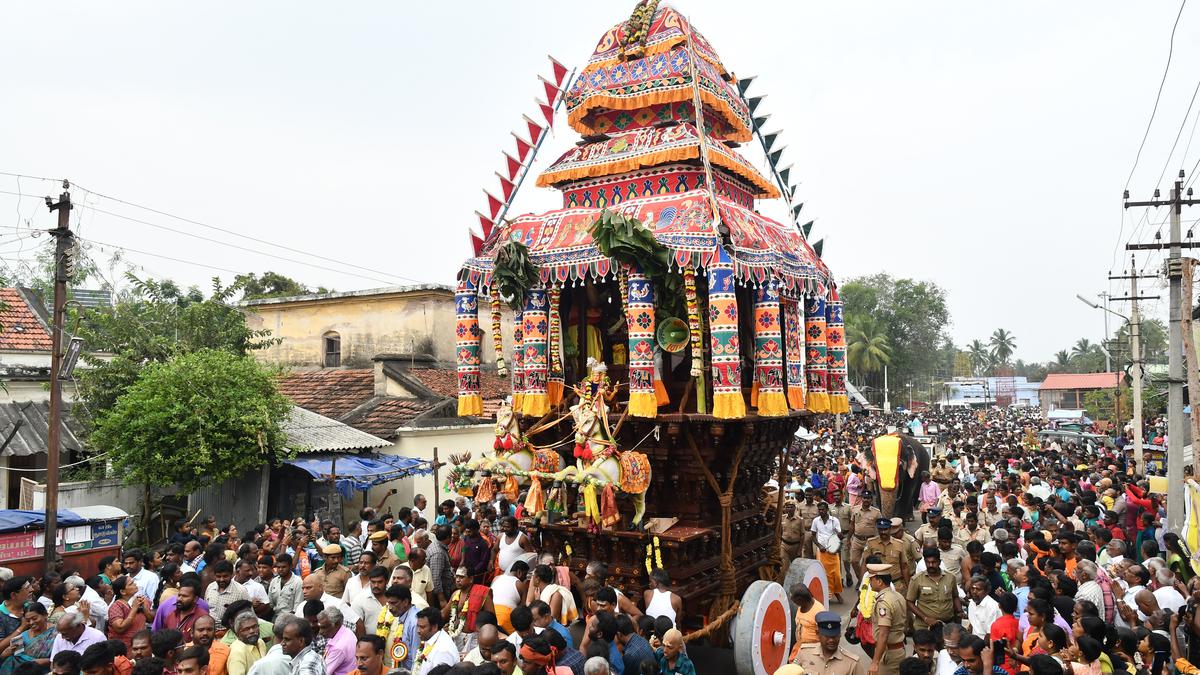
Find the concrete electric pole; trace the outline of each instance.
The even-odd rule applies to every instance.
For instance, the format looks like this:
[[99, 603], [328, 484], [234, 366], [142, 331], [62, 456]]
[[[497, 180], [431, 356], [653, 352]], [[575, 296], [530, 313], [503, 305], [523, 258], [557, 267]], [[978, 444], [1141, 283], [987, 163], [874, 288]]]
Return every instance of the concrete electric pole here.
[[53, 569], [56, 563], [58, 492], [60, 456], [62, 448], [61, 438], [62, 420], [62, 390], [60, 378], [63, 362], [63, 351], [64, 319], [71, 252], [73, 248], [73, 236], [69, 228], [69, 220], [72, 207], [68, 181], [64, 181], [58, 202], [53, 202], [50, 197], [46, 198], [47, 207], [58, 215], [57, 227], [49, 232], [56, 238], [54, 291], [52, 317], [52, 358], [50, 380], [50, 402], [48, 431], [44, 558], [47, 569]]

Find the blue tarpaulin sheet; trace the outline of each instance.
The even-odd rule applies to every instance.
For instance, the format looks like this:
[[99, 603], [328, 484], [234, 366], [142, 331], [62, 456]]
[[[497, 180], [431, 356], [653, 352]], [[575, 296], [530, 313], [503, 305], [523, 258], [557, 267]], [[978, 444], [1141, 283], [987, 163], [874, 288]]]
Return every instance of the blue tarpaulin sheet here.
[[406, 457], [373, 454], [371, 455], [324, 455], [306, 456], [286, 461], [287, 464], [307, 472], [316, 480], [325, 480], [334, 477], [337, 490], [344, 498], [349, 498], [353, 490], [365, 491], [373, 486], [413, 475], [427, 475], [432, 473], [432, 462]]
[[[45, 509], [37, 510], [0, 510], [0, 533], [23, 531], [33, 529], [44, 529]], [[61, 509], [57, 511], [57, 527], [70, 527], [84, 524], [89, 521], [69, 510]]]

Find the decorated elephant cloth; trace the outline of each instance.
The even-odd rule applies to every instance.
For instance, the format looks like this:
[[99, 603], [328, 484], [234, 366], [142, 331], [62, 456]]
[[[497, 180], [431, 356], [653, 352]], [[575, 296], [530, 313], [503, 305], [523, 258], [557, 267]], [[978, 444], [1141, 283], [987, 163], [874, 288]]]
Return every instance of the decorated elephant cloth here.
[[458, 386], [458, 416], [479, 416], [483, 411], [480, 376], [482, 332], [479, 326], [477, 289], [474, 282], [464, 279], [458, 283], [455, 296], [456, 328], [456, 366]]

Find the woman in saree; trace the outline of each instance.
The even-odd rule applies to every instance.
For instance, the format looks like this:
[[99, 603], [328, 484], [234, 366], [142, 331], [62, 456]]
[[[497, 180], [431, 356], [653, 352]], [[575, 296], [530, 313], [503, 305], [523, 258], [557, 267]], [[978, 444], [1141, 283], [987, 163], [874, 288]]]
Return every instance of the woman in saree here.
[[51, 651], [56, 634], [55, 627], [49, 623], [47, 610], [40, 602], [31, 602], [25, 608], [23, 622], [28, 628], [13, 638], [9, 645], [0, 655], [0, 675], [9, 675], [15, 671], [17, 667], [25, 663], [33, 662], [45, 668], [49, 668]]

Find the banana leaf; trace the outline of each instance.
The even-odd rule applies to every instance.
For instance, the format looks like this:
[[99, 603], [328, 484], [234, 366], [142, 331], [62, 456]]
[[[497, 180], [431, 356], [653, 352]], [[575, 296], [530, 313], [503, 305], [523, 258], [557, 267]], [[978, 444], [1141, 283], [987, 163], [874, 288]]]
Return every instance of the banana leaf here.
[[518, 311], [522, 308], [526, 292], [538, 280], [539, 272], [530, 259], [528, 247], [521, 242], [511, 240], [499, 247], [495, 255], [493, 273], [493, 283], [497, 288], [501, 297], [513, 310]]

